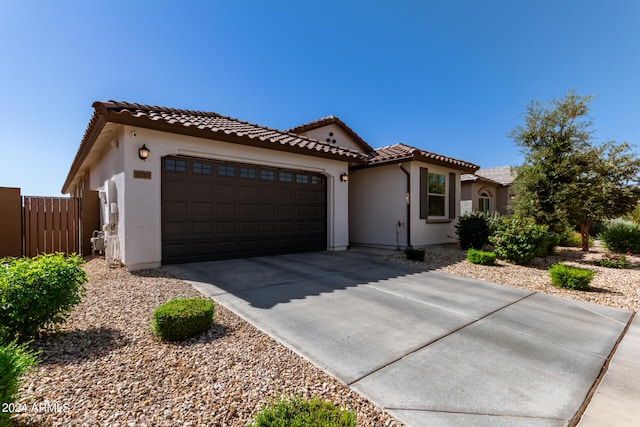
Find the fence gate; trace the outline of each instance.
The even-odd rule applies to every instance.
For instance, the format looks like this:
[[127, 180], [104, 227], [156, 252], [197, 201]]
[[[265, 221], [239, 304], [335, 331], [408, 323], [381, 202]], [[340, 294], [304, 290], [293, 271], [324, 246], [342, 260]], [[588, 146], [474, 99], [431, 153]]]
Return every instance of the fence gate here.
[[29, 257], [42, 253], [62, 252], [67, 253], [79, 253], [79, 198], [47, 197], [38, 197], [24, 196], [23, 204], [24, 255]]
[[82, 198], [70, 197], [48, 197], [20, 196], [20, 188], [0, 188], [0, 258], [6, 256], [27, 256], [31, 257], [41, 253], [52, 253], [56, 252], [86, 254], [91, 254], [90, 238], [92, 231], [99, 227], [99, 200], [97, 191], [82, 191]]

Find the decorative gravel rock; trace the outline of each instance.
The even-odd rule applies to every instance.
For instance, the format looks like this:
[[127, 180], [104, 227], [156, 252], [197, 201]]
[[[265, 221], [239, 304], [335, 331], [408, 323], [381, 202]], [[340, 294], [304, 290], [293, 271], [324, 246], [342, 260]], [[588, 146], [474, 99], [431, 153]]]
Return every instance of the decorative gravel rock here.
[[402, 426], [397, 421], [362, 397], [220, 305], [216, 305], [214, 324], [203, 336], [178, 344], [161, 342], [155, 338], [149, 326], [153, 309], [171, 298], [203, 297], [185, 282], [171, 277], [163, 268], [130, 274], [122, 268], [109, 268], [102, 258], [89, 260], [85, 267], [90, 279], [86, 296], [57, 333], [33, 343], [34, 348], [41, 351], [41, 363], [27, 378], [21, 390], [22, 395], [12, 419], [19, 425], [66, 426], [245, 426], [262, 406], [279, 395], [297, 395], [307, 398], [316, 396], [355, 411], [360, 426]]
[[[425, 263], [408, 261], [404, 255], [395, 253], [381, 258], [396, 262], [412, 264], [430, 270], [435, 270], [454, 275], [488, 281], [554, 295], [635, 311], [640, 308], [640, 257], [628, 254], [627, 261], [633, 266], [628, 269], [616, 269], [597, 266], [599, 260], [606, 258], [608, 252], [598, 244], [594, 245], [587, 254], [577, 248], [559, 247], [554, 255], [535, 259], [531, 266], [520, 266], [497, 259], [495, 266], [475, 265], [466, 260], [466, 251], [460, 250], [457, 244], [426, 246]], [[572, 266], [590, 269], [597, 273], [590, 284], [591, 289], [587, 291], [569, 290], [553, 287], [547, 268], [559, 262]]]

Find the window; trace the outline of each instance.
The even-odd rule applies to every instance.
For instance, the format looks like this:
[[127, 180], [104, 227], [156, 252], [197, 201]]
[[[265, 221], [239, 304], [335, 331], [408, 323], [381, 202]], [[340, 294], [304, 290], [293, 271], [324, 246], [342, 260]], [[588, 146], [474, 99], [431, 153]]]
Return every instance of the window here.
[[284, 182], [293, 182], [293, 173], [287, 172], [280, 172], [279, 175], [279, 181]]
[[479, 193], [479, 211], [486, 213], [490, 213], [490, 195], [485, 191], [483, 191]]
[[226, 176], [231, 177], [235, 176], [235, 170], [234, 166], [224, 165], [218, 165], [217, 170], [217, 174], [220, 176]]
[[256, 177], [256, 170], [252, 168], [241, 167], [240, 170], [240, 177], [242, 178], [255, 179]]
[[318, 176], [312, 176], [311, 179], [312, 179], [311, 182], [313, 185], [322, 184], [323, 184], [323, 180], [322, 177]]
[[198, 174], [204, 174], [211, 175], [212, 173], [212, 168], [211, 164], [207, 163], [193, 162], [193, 173]]
[[304, 184], [308, 184], [309, 182], [309, 177], [308, 175], [300, 174], [296, 174], [296, 183]]
[[428, 173], [428, 187], [427, 191], [428, 197], [427, 206], [428, 212], [428, 216], [445, 216], [445, 176], [443, 175], [432, 173]]
[[186, 161], [182, 160], [174, 159], [166, 159], [165, 162], [165, 170], [170, 171], [182, 172], [186, 172]]
[[260, 170], [260, 179], [263, 180], [275, 181], [275, 171], [273, 170]]

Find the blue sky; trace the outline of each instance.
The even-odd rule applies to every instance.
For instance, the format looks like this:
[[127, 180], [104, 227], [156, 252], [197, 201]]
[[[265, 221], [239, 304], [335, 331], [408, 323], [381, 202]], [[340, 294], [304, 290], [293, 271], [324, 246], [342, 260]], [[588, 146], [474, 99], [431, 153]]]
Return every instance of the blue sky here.
[[546, 101], [564, 96], [568, 90], [597, 96], [590, 106], [595, 141], [613, 139], [640, 145], [640, 2], [633, 0], [562, 0], [322, 1], [118, 1], [0, 1], [0, 144], [2, 156], [0, 186], [21, 187], [23, 195], [58, 195], [92, 113], [93, 101], [115, 100], [215, 112], [283, 130], [331, 114], [338, 116], [374, 148], [400, 142], [488, 167], [520, 164], [523, 156], [506, 134], [521, 122], [521, 115], [532, 100]]

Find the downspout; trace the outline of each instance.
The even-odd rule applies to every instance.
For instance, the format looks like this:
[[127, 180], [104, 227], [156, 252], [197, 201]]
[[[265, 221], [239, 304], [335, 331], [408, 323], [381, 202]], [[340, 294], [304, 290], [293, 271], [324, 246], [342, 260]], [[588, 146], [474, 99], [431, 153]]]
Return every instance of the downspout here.
[[407, 213], [406, 211], [407, 237], [407, 246], [412, 247], [410, 238], [411, 234], [411, 205], [410, 201], [411, 187], [411, 176], [409, 171], [404, 168], [402, 163], [399, 163], [399, 166], [402, 172], [404, 172], [406, 176], [406, 185], [407, 189], [406, 198]]

